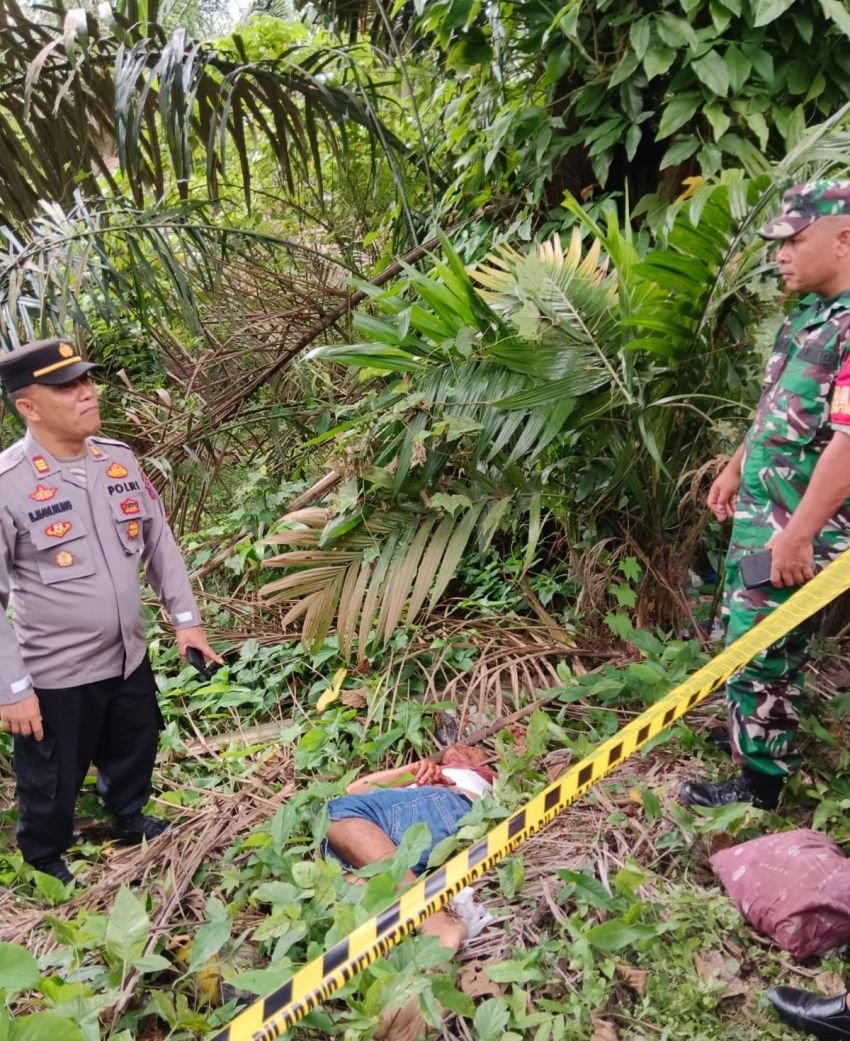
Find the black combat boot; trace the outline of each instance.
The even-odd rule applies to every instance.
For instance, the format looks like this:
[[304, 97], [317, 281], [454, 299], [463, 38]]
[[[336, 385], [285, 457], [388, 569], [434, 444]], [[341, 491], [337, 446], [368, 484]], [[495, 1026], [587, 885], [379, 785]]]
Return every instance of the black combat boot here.
[[682, 788], [678, 800], [686, 806], [720, 807], [737, 802], [748, 802], [762, 809], [776, 809], [784, 783], [784, 777], [763, 774], [744, 768], [739, 776], [724, 782], [689, 781]]
[[50, 858], [46, 858], [32, 862], [31, 865], [35, 870], [55, 877], [65, 885], [75, 885], [75, 879], [62, 855]]
[[170, 825], [168, 821], [160, 818], [155, 818], [139, 812], [125, 816], [117, 816], [113, 817], [112, 833], [114, 838], [118, 840], [119, 844], [127, 846], [138, 845], [144, 840], [150, 841], [162, 834]]

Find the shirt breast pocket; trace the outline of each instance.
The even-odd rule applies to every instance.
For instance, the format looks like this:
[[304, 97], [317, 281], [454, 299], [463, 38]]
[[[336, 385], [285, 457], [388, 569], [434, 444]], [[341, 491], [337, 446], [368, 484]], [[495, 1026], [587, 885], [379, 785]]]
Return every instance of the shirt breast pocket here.
[[143, 499], [136, 494], [125, 496], [113, 497], [110, 501], [119, 541], [127, 554], [140, 554], [144, 546], [144, 537], [143, 522], [147, 514]]
[[54, 520], [40, 522], [28, 530], [34, 547], [37, 565], [42, 580], [47, 586], [92, 575], [96, 569], [86, 530], [80, 518], [74, 513], [60, 515]]
[[788, 444], [808, 444], [828, 421], [831, 391], [838, 369], [838, 352], [835, 343], [824, 344], [822, 337], [801, 346], [800, 350], [790, 359], [781, 376], [776, 391], [770, 440]]

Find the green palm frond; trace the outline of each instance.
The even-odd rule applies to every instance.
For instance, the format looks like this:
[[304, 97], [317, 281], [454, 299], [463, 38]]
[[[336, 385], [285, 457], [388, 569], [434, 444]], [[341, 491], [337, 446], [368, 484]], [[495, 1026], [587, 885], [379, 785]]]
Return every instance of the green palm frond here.
[[674, 360], [704, 352], [711, 335], [740, 296], [741, 287], [754, 279], [766, 265], [764, 243], [756, 237], [755, 231], [775, 190], [767, 177], [749, 180], [736, 171], [729, 174], [718, 184], [700, 186], [686, 206], [682, 205], [676, 214], [664, 248], [651, 251], [634, 273], [653, 288], [628, 320], [638, 331], [638, 336], [628, 344], [631, 349], [647, 351], [665, 359]]
[[17, 0], [7, 0], [0, 9], [0, 167], [0, 206], [7, 222], [28, 219], [46, 198], [69, 208], [77, 190], [92, 198], [106, 187], [115, 195], [122, 193], [115, 179], [116, 155], [137, 207], [142, 207], [150, 187], [159, 199], [173, 175], [182, 198], [188, 197], [198, 147], [206, 158], [206, 180], [210, 196], [215, 198], [231, 152], [236, 155], [247, 203], [251, 196], [251, 157], [256, 139], [267, 141], [284, 185], [293, 194], [299, 181], [311, 182], [321, 197], [323, 150], [340, 156], [347, 151], [350, 125], [365, 126], [382, 146], [403, 153], [399, 140], [376, 119], [377, 90], [360, 70], [355, 91], [342, 84], [339, 72], [346, 60], [340, 50], [288, 49], [272, 60], [251, 61], [238, 34], [219, 45], [199, 43], [179, 27], [168, 36], [158, 25], [119, 17], [105, 25], [90, 11], [66, 11], [60, 6], [39, 8], [51, 22], [32, 21]]
[[227, 228], [209, 212], [209, 204], [188, 202], [139, 210], [121, 200], [89, 202], [77, 196], [74, 204], [66, 213], [58, 204], [42, 205], [39, 215], [18, 228], [0, 227], [0, 342], [9, 347], [43, 336], [65, 334], [72, 322], [87, 328], [94, 317], [122, 328], [131, 319], [149, 329], [162, 321], [162, 314], [179, 314], [188, 331], [198, 335], [202, 330], [202, 297], [220, 289], [226, 265], [238, 255], [248, 264], [252, 249], [297, 258], [314, 253], [301, 244], [251, 230]]
[[515, 337], [497, 342], [490, 350], [492, 357], [511, 370], [525, 373], [537, 382], [533, 388], [507, 397], [499, 404], [510, 409], [546, 406], [585, 395], [611, 382], [628, 397], [614, 361], [622, 344], [619, 317], [618, 274], [601, 255], [601, 242], [595, 238], [584, 254], [579, 228], [574, 228], [566, 253], [557, 236], [523, 254], [510, 247], [500, 247], [472, 269], [471, 276], [486, 303], [518, 332]]

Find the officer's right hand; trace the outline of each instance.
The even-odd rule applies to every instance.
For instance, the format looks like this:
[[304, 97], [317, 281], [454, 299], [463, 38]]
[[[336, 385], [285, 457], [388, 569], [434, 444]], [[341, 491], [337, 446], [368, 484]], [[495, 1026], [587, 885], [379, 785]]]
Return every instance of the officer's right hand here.
[[707, 498], [707, 506], [721, 522], [734, 516], [736, 500], [741, 481], [741, 475], [739, 469], [730, 465], [724, 469], [711, 485]]
[[23, 700], [13, 704], [0, 706], [0, 723], [5, 731], [17, 736], [27, 737], [31, 736], [40, 742], [43, 737], [43, 729], [39, 703], [37, 694], [33, 694]]

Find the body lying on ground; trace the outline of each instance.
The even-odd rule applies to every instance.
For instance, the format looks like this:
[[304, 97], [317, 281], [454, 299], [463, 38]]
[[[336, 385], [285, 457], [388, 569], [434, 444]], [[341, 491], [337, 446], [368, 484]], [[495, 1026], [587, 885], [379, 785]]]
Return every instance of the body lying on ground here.
[[[397, 768], [375, 772], [358, 779], [348, 786], [346, 795], [330, 801], [327, 808], [331, 822], [326, 835], [328, 851], [351, 869], [357, 869], [392, 857], [408, 828], [423, 821], [429, 827], [431, 843], [414, 866], [404, 874], [402, 888], [409, 886], [426, 870], [431, 852], [436, 844], [456, 832], [459, 822], [469, 811], [474, 801], [490, 790], [495, 774], [484, 764], [486, 753], [470, 746], [458, 745], [445, 750], [441, 765], [425, 760]], [[442, 945], [455, 952], [468, 937], [471, 923], [468, 914], [462, 918], [458, 908], [450, 906], [429, 917], [421, 926], [421, 933], [436, 937]], [[376, 1040], [413, 1041], [424, 1034], [425, 1025], [415, 1002], [386, 1017], [374, 1035]], [[470, 902], [463, 901], [470, 912], [476, 913]]]

